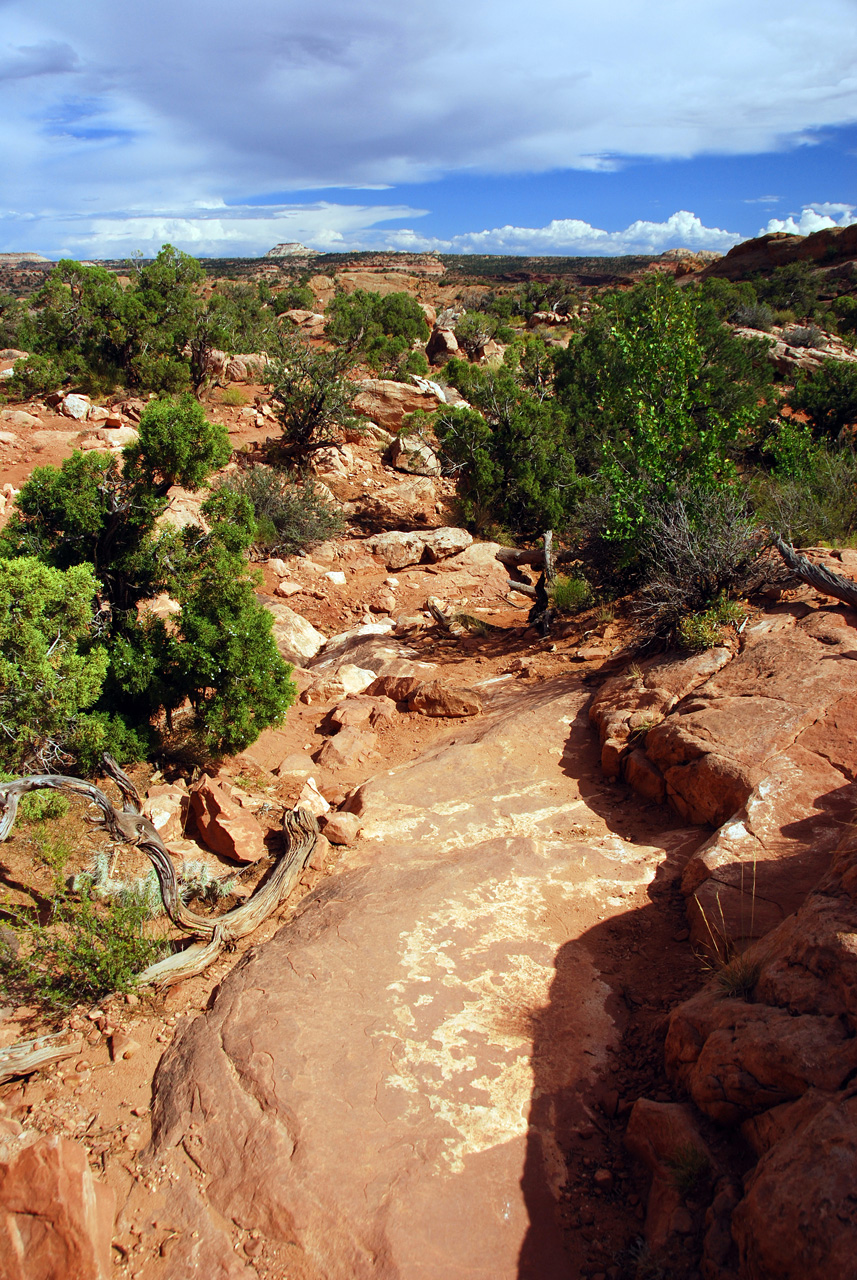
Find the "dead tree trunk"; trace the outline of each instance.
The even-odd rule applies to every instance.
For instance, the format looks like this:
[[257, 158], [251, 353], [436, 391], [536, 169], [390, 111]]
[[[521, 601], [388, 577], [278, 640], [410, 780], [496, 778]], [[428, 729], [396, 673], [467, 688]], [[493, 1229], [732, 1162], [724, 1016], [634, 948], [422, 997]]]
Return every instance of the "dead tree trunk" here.
[[800, 579], [823, 593], [841, 601], [857, 609], [857, 583], [810, 561], [807, 557], [798, 553], [778, 535], [774, 535], [773, 543], [786, 564]]
[[91, 821], [106, 830], [114, 840], [141, 848], [155, 869], [165, 910], [173, 924], [196, 940], [191, 946], [153, 965], [138, 975], [137, 981], [163, 987], [203, 971], [221, 952], [252, 932], [272, 914], [293, 888], [311, 855], [319, 836], [316, 818], [303, 807], [286, 812], [283, 821], [283, 849], [269, 877], [261, 883], [246, 902], [219, 917], [205, 918], [189, 910], [182, 900], [172, 859], [153, 824], [142, 813], [142, 802], [132, 782], [110, 757], [104, 756], [105, 771], [118, 784], [123, 796], [123, 810], [117, 810], [101, 789], [80, 779], [61, 775], [31, 775], [0, 786], [0, 842], [6, 839], [14, 824], [20, 797], [35, 790], [48, 789], [80, 795], [100, 808], [100, 817]]

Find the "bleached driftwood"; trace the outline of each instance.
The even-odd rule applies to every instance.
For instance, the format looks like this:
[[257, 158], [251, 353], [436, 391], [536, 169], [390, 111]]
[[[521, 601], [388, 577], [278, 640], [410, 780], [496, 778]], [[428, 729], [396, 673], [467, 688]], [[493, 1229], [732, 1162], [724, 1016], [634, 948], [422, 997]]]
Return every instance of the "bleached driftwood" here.
[[193, 945], [153, 965], [138, 975], [138, 982], [164, 987], [203, 971], [225, 949], [252, 932], [273, 913], [290, 892], [309, 860], [318, 838], [317, 819], [303, 807], [285, 813], [283, 821], [283, 850], [268, 878], [261, 882], [246, 902], [219, 917], [204, 918], [189, 909], [182, 900], [172, 859], [152, 822], [142, 814], [142, 801], [131, 780], [108, 755], [104, 757], [105, 770], [118, 786], [123, 796], [123, 809], [118, 811], [101, 789], [80, 779], [62, 775], [32, 775], [0, 785], [0, 842], [6, 839], [14, 823], [20, 797], [35, 790], [48, 789], [80, 795], [98, 807], [101, 817], [89, 820], [106, 830], [114, 840], [140, 848], [147, 855], [155, 870], [165, 909], [173, 925], [195, 938]]
[[17, 1043], [0, 1049], [0, 1084], [14, 1077], [30, 1074], [40, 1068], [77, 1054], [82, 1050], [83, 1042], [80, 1036], [70, 1036], [68, 1032], [64, 1032]]

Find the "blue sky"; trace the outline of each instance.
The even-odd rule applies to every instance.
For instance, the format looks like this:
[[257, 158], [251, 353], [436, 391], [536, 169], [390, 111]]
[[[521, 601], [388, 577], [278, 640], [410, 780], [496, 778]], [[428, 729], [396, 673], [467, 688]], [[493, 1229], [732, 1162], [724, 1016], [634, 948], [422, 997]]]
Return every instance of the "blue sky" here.
[[573, 0], [411, 0], [245, 0], [240, 10], [224, 0], [0, 0], [0, 251], [33, 250], [50, 256], [111, 257], [154, 252], [166, 241], [199, 255], [258, 254], [286, 239], [324, 250], [391, 248], [454, 252], [600, 254], [659, 251], [679, 245], [722, 250], [765, 229], [806, 231], [857, 221], [857, 0], [698, 0], [692, 7], [677, 0], [608, 0], [599, 6]]

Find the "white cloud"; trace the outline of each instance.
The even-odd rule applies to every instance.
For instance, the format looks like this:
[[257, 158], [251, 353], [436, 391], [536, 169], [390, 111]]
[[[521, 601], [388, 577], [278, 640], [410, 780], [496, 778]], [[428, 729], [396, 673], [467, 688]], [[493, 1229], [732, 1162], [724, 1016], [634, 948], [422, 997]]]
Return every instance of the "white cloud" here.
[[599, 7], [579, 0], [535, 0], [525, 8], [512, 0], [415, 0], [409, 6], [390, 0], [248, 0], [238, 14], [231, 0], [160, 0], [117, 5], [114, 0], [7, 0], [3, 7], [8, 80], [0, 82], [0, 170], [4, 202], [19, 208], [104, 212], [115, 208], [189, 205], [196, 201], [327, 186], [374, 186], [429, 179], [455, 172], [520, 173], [572, 168], [609, 169], [619, 156], [687, 157], [704, 153], [746, 154], [773, 149], [825, 127], [857, 120], [857, 34], [853, 0], [778, 0], [700, 0], [690, 8], [680, 0], [615, 0]]
[[507, 226], [457, 235], [448, 239], [425, 237], [413, 231], [393, 231], [385, 233], [384, 238], [392, 248], [453, 253], [468, 253], [585, 256], [589, 255], [616, 256], [627, 254], [656, 254], [673, 247], [717, 250], [725, 253], [743, 238], [739, 234], [704, 226], [698, 216], [686, 211], [678, 211], [662, 222], [637, 220], [622, 231], [609, 232], [577, 219], [558, 219], [541, 228]]
[[378, 223], [423, 216], [424, 211], [405, 206], [365, 206], [320, 202], [304, 205], [256, 207], [229, 207], [221, 200], [196, 201], [191, 208], [143, 213], [134, 210], [89, 218], [82, 214], [72, 217], [54, 213], [29, 217], [22, 225], [14, 213], [0, 214], [0, 245], [26, 242], [29, 249], [37, 242], [47, 246], [44, 251], [50, 257], [125, 258], [139, 250], [151, 257], [167, 242], [195, 255], [206, 257], [259, 256], [279, 242], [297, 241], [322, 251], [335, 252], [362, 246]]
[[799, 215], [790, 215], [784, 219], [770, 219], [766, 227], [760, 230], [759, 234], [778, 232], [785, 232], [791, 234], [808, 235], [821, 230], [836, 227], [847, 227], [857, 223], [854, 206], [846, 204], [826, 202], [805, 206]]

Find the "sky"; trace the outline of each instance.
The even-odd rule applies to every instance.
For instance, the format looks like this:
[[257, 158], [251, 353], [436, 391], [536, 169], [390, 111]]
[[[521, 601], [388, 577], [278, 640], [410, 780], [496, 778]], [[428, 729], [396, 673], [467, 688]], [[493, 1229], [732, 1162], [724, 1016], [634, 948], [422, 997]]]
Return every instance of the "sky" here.
[[259, 256], [279, 242], [296, 241], [325, 252], [385, 249], [471, 253], [598, 255], [659, 252], [677, 246], [722, 251], [765, 231], [809, 232], [857, 220], [857, 0], [623, 0], [409, 0], [195, 0], [0, 0], [0, 250], [89, 259], [153, 255], [166, 242], [198, 256]]

